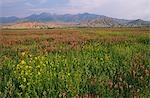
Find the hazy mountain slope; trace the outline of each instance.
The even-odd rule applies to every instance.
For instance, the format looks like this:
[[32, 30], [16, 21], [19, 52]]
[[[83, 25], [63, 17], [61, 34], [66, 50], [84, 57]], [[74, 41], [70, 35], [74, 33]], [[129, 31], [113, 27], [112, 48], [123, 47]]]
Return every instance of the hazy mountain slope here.
[[59, 18], [58, 19], [64, 22], [73, 22], [78, 23], [82, 21], [88, 20], [92, 20], [98, 18], [106, 17], [107, 16], [98, 15], [86, 13], [82, 13], [84, 14], [71, 15], [69, 14], [63, 15]]
[[105, 17], [107, 18], [99, 18], [92, 20], [85, 21], [81, 21], [80, 24], [81, 26], [92, 27], [139, 27], [146, 26], [150, 26], [150, 22], [148, 21], [144, 21], [140, 19], [134, 20], [130, 21], [132, 20], [124, 20], [111, 18]]
[[118, 27], [124, 25], [116, 21], [111, 18], [96, 18], [98, 19], [87, 21], [81, 22], [80, 25], [83, 26], [97, 27]]
[[34, 14], [29, 16], [22, 19], [22, 21], [26, 21], [37, 22], [49, 22], [50, 21], [51, 22], [52, 20], [53, 22], [55, 18], [56, 17], [52, 15], [47, 13], [42, 13], [38, 15]]
[[38, 22], [70, 22], [79, 23], [80, 21], [91, 20], [98, 18], [102, 18], [107, 16], [99, 15], [98, 15], [86, 13], [73, 15], [69, 14], [59, 15], [46, 13], [42, 13], [40, 14], [33, 14], [24, 18], [10, 17], [0, 17], [0, 21], [1, 19], [0, 23], [2, 24], [7, 23], [15, 23], [19, 21], [23, 21]]
[[0, 24], [15, 23], [20, 20], [20, 18], [13, 16], [11, 17], [0, 17]]
[[91, 14], [87, 13], [71, 15], [72, 14], [67, 14], [61, 15], [45, 13], [40, 13], [42, 14], [33, 14], [27, 17], [22, 18], [14, 17], [15, 16], [11, 17], [0, 17], [0, 24], [10, 24], [20, 22], [38, 22], [55, 23], [72, 23], [75, 27], [74, 22], [75, 24], [79, 24], [78, 26], [83, 26], [100, 27], [129, 27], [146, 26], [150, 26], [150, 22], [148, 21], [144, 21], [139, 19], [137, 20], [131, 20], [121, 19], [113, 18], [102, 15]]
[[24, 18], [24, 19], [21, 20], [27, 21], [31, 21], [46, 22], [75, 22], [75, 23], [86, 20], [90, 20], [98, 18], [105, 17], [105, 16], [98, 15], [85, 13], [81, 14], [71, 15], [72, 14], [59, 15], [46, 13], [42, 13], [38, 15], [36, 15], [34, 14]]
[[150, 22], [148, 21], [144, 21], [140, 19], [136, 19], [138, 20], [134, 20], [127, 23], [127, 26], [134, 26], [132, 27], [141, 26], [150, 26]]

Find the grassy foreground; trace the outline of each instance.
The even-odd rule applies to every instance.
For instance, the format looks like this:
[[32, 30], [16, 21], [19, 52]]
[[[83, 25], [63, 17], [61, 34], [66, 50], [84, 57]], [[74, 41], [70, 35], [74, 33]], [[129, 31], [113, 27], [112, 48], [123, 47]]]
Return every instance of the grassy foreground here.
[[146, 98], [150, 97], [150, 28], [69, 28], [65, 29], [37, 30], [1, 30], [0, 33], [0, 98], [15, 98], [19, 97], [28, 98], [119, 98], [129, 98], [135, 97]]

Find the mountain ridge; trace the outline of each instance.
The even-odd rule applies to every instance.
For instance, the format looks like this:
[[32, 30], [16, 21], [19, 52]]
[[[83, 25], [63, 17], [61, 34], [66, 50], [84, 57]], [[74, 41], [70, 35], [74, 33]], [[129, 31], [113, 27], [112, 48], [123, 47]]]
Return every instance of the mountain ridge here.
[[76, 26], [81, 26], [98, 27], [131, 27], [146, 26], [150, 26], [150, 21], [146, 21], [139, 19], [133, 20], [121, 19], [109, 17], [102, 15], [93, 14], [87, 13], [72, 14], [67, 14], [61, 15], [46, 13], [41, 13], [39, 14], [33, 14], [23, 18], [19, 18], [15, 16], [9, 17], [0, 17], [0, 24], [12, 24], [20, 22], [35, 22], [52, 23], [68, 23], [79, 24]]

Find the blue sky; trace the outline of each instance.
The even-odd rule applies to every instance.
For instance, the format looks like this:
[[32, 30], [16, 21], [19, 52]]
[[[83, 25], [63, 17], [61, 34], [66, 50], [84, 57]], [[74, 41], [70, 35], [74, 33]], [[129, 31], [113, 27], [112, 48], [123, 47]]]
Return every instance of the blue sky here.
[[87, 12], [89, 13], [93, 13], [101, 15], [104, 15], [117, 18], [132, 19], [139, 19], [150, 20], [150, 0], [0, 0], [0, 16], [13, 16], [24, 17], [33, 14], [38, 14], [44, 12], [59, 14], [67, 14], [65, 13], [74, 14]]

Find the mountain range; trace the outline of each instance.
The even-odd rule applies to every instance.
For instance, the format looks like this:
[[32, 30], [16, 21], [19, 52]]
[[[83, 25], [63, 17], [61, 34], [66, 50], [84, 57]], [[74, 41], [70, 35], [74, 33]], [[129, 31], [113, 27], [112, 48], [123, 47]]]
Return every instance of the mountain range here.
[[30, 22], [39, 23], [37, 22], [41, 23], [62, 24], [69, 24], [68, 27], [71, 24], [73, 24], [73, 26], [77, 26], [90, 27], [133, 27], [146, 26], [150, 26], [150, 21], [146, 21], [139, 19], [134, 20], [120, 19], [109, 17], [103, 15], [99, 15], [86, 13], [71, 15], [73, 14], [67, 14], [61, 15], [45, 13], [40, 13], [42, 14], [33, 14], [29, 16], [23, 18], [19, 18], [15, 16], [9, 17], [0, 17], [0, 24], [12, 24], [19, 23]]

